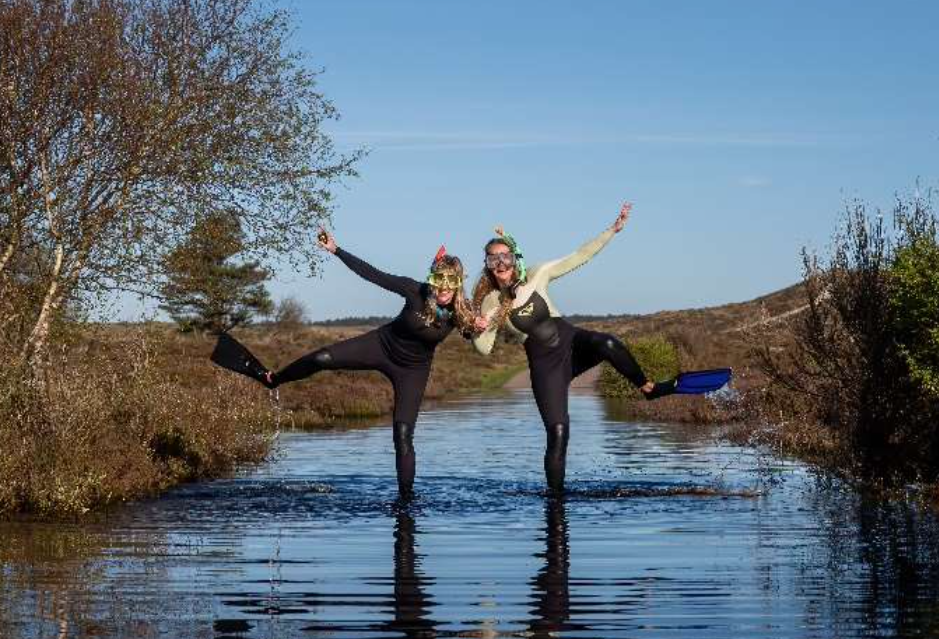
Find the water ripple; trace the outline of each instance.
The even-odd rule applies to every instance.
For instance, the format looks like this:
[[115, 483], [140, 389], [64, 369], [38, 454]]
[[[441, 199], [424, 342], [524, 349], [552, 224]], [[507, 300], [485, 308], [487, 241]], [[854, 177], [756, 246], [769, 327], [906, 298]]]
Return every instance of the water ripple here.
[[271, 464], [227, 480], [183, 486], [158, 499], [129, 506], [95, 522], [52, 526], [24, 522], [0, 526], [0, 636], [8, 638], [165, 636], [225, 638], [308, 637], [866, 637], [939, 635], [939, 527], [934, 514], [904, 503], [871, 503], [842, 485], [820, 482], [801, 465], [715, 442], [700, 427], [621, 422], [615, 408], [592, 396], [573, 396], [567, 493], [560, 499], [545, 494], [541, 463], [544, 432], [529, 393], [463, 401], [426, 411], [417, 428], [418, 497], [407, 506], [397, 502], [390, 431], [386, 426], [283, 435], [281, 455]]

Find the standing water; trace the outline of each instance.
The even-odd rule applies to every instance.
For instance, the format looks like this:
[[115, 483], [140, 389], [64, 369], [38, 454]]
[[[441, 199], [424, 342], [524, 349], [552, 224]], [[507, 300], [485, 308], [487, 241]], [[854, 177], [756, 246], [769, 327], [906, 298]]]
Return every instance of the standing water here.
[[231, 480], [184, 486], [157, 500], [122, 508], [97, 523], [64, 524], [0, 523], [0, 637], [381, 637], [839, 637], [930, 636], [939, 634], [939, 533], [936, 517], [907, 505], [869, 503], [849, 490], [816, 481], [798, 464], [768, 459], [746, 449], [715, 443], [701, 427], [634, 423], [616, 419], [613, 406], [594, 396], [572, 396], [567, 497], [559, 501], [543, 495], [543, 428], [529, 391], [504, 397], [466, 400], [425, 412], [417, 428], [418, 498], [406, 508], [397, 505], [390, 429], [379, 427], [285, 434], [276, 461]]

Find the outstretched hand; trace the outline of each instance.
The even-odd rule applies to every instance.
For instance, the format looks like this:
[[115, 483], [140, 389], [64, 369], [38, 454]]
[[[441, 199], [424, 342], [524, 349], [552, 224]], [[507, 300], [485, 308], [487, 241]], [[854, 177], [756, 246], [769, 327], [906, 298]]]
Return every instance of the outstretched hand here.
[[623, 229], [631, 211], [633, 205], [629, 202], [623, 203], [623, 205], [618, 216], [614, 222], [612, 228], [616, 234]]
[[317, 237], [318, 245], [329, 252], [334, 254], [337, 249], [337, 245], [333, 236], [323, 228], [321, 226]]

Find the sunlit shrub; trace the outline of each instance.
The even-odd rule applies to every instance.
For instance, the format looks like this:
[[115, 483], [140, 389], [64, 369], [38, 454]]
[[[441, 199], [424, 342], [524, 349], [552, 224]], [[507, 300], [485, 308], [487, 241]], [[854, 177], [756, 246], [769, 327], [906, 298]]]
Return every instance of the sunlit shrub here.
[[[678, 350], [672, 343], [663, 336], [656, 336], [640, 337], [627, 342], [627, 346], [646, 375], [648, 379], [656, 381], [674, 378], [680, 370], [680, 360]], [[640, 398], [640, 393], [631, 383], [608, 364], [604, 364], [600, 376], [599, 385], [601, 393], [608, 397], [618, 397], [631, 400]]]
[[821, 430], [817, 440], [825, 442], [827, 463], [838, 473], [867, 482], [888, 485], [939, 480], [939, 399], [930, 391], [938, 349], [934, 346], [936, 282], [934, 255], [936, 222], [927, 198], [899, 199], [893, 211], [893, 232], [881, 213], [870, 214], [863, 203], [852, 203], [826, 257], [804, 253], [804, 309], [778, 325], [756, 331], [755, 354], [772, 383], [764, 404], [764, 420], [783, 428], [813, 426]]
[[917, 242], [898, 251], [891, 269], [892, 284], [891, 311], [895, 319], [898, 340], [901, 352], [909, 368], [912, 379], [933, 397], [939, 399], [939, 247], [934, 236], [922, 238]]

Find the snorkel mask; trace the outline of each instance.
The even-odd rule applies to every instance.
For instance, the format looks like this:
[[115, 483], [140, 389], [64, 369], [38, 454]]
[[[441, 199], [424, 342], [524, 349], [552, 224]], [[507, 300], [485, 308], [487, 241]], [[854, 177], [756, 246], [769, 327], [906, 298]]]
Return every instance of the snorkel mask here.
[[[527, 277], [527, 269], [522, 251], [514, 237], [506, 233], [502, 226], [498, 226], [494, 229], [500, 242], [505, 244], [509, 248], [514, 259], [514, 264], [516, 269], [517, 281], [520, 283], [525, 281]], [[486, 267], [489, 268], [489, 256], [486, 257]], [[501, 261], [505, 264], [505, 259]]]
[[447, 269], [435, 270], [440, 262], [446, 255], [446, 251], [445, 246], [441, 245], [430, 267], [426, 282], [431, 286], [438, 289], [455, 291], [462, 287], [463, 283], [461, 275], [453, 270]]

